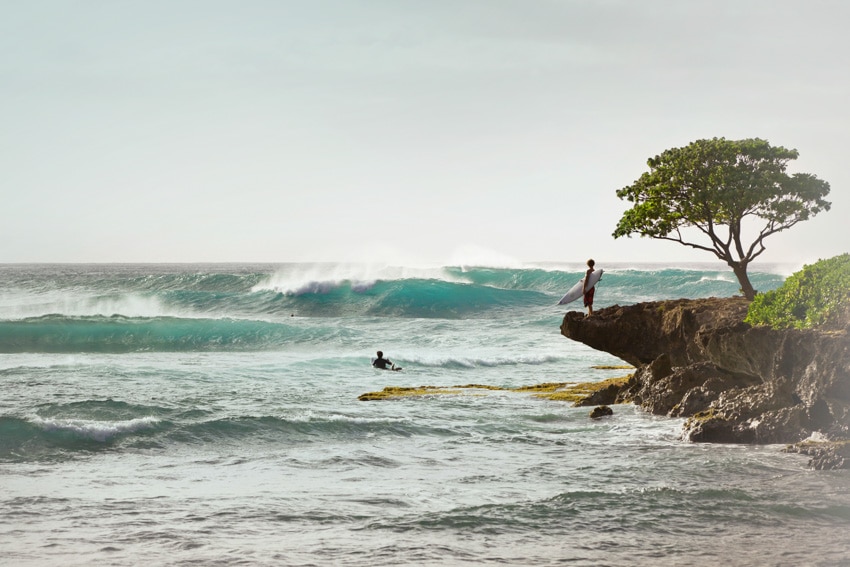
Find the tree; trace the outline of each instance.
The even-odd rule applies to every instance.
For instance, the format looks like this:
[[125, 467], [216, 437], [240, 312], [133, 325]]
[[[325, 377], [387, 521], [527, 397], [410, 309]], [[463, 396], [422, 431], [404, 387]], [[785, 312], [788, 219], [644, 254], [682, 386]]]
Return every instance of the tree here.
[[[698, 140], [685, 147], [669, 149], [646, 162], [650, 169], [631, 185], [617, 191], [617, 196], [634, 204], [621, 218], [613, 234], [614, 238], [635, 234], [656, 239], [667, 240], [712, 253], [733, 269], [745, 297], [752, 300], [756, 293], [747, 275], [747, 266], [765, 250], [764, 239], [830, 209], [831, 204], [823, 198], [831, 191], [829, 184], [813, 175], [802, 173], [790, 175], [785, 173], [788, 162], [799, 157], [796, 150], [770, 146], [767, 141], [758, 139], [732, 140], [714, 138], [709, 140]], [[700, 237], [698, 242], [690, 241], [691, 236]]]

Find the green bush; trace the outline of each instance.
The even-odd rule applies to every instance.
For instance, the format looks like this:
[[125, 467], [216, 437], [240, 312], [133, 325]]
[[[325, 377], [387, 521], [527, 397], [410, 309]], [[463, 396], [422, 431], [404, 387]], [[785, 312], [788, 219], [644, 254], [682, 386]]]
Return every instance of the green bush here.
[[834, 323], [845, 313], [850, 303], [850, 254], [847, 253], [809, 265], [787, 278], [783, 285], [777, 289], [757, 295], [749, 307], [745, 321], [753, 325], [768, 325], [775, 328], [813, 328]]

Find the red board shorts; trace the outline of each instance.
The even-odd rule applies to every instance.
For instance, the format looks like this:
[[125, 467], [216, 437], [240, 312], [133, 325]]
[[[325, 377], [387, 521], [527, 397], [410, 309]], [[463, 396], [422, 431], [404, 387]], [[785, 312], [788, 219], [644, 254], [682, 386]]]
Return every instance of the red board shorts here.
[[592, 288], [584, 293], [584, 305], [585, 307], [592, 306], [595, 289], [595, 287]]

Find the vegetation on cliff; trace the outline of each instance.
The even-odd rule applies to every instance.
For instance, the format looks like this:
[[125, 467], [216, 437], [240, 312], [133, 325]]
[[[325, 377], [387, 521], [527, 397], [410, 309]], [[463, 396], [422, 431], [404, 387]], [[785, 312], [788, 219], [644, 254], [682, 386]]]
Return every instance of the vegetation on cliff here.
[[[742, 294], [751, 301], [756, 295], [747, 274], [747, 265], [765, 250], [764, 239], [831, 208], [825, 198], [830, 190], [829, 184], [811, 174], [786, 174], [787, 164], [798, 157], [798, 152], [757, 139], [733, 140], [714, 138], [709, 140], [698, 140], [685, 147], [667, 150], [646, 162], [650, 169], [631, 185], [617, 191], [617, 196], [634, 204], [621, 218], [613, 234], [615, 238], [635, 234], [674, 242], [711, 253], [731, 267], [741, 285]], [[752, 242], [746, 242], [745, 232], [756, 235]], [[757, 224], [745, 230], [745, 221]]]
[[850, 308], [850, 254], [847, 253], [808, 265], [788, 278], [780, 288], [756, 296], [749, 308], [745, 321], [752, 325], [767, 325], [777, 329], [794, 328], [798, 329], [836, 326], [842, 326]]

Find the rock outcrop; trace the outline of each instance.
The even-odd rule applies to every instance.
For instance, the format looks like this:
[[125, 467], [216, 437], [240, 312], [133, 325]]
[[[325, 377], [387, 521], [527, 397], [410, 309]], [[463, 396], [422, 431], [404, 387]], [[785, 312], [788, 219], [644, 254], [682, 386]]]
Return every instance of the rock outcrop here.
[[601, 405], [594, 407], [590, 414], [590, 419], [599, 419], [602, 417], [613, 415], [613, 410], [609, 406], [605, 405]]
[[[747, 299], [733, 298], [684, 299], [642, 303], [624, 307], [614, 306], [598, 310], [590, 318], [579, 312], [567, 312], [560, 329], [564, 336], [618, 357], [636, 367], [635, 376], [615, 395], [619, 401], [628, 400], [655, 414], [687, 418], [682, 436], [693, 441], [745, 443], [799, 443], [814, 435], [836, 442], [850, 438], [850, 321], [842, 321], [837, 328], [814, 330], [776, 330], [765, 327], [753, 327], [743, 322], [748, 306]], [[835, 458], [827, 461], [836, 466], [850, 466], [850, 459]], [[800, 452], [814, 454], [809, 442]]]

